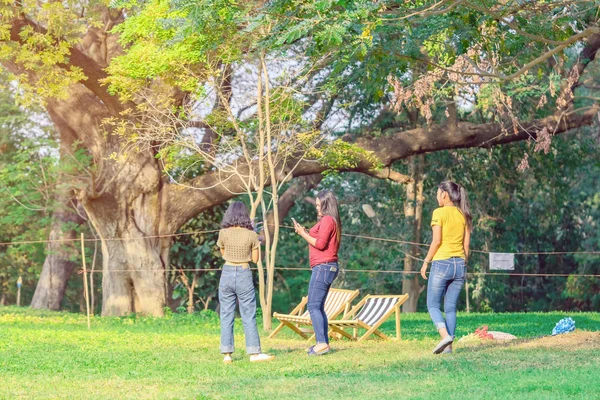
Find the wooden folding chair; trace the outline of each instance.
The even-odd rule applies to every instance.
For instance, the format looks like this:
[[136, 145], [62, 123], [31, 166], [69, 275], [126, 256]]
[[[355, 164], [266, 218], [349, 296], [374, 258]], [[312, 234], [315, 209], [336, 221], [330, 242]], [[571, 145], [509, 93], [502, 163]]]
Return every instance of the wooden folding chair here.
[[[378, 330], [379, 326], [389, 318], [394, 312], [396, 315], [396, 339], [401, 340], [400, 315], [400, 306], [409, 298], [408, 294], [402, 295], [383, 295], [377, 296], [371, 295], [367, 295], [340, 320], [330, 320], [329, 323], [330, 332], [335, 332], [351, 340], [356, 340], [359, 342], [374, 334], [385, 340], [390, 338]], [[358, 335], [358, 329], [361, 328], [367, 330], [359, 339]], [[353, 328], [353, 334], [347, 333], [346, 328]]]
[[[308, 297], [303, 297], [301, 302], [294, 308], [290, 314], [284, 314], [274, 313], [273, 317], [279, 320], [280, 324], [268, 337], [272, 338], [286, 326], [302, 337], [306, 339], [310, 338], [307, 332], [300, 327], [305, 326], [311, 327], [312, 324], [308, 310], [303, 312], [308, 300]], [[350, 304], [359, 294], [359, 290], [351, 290], [337, 289], [331, 288], [325, 301], [324, 309], [329, 321], [336, 318], [341, 314], [345, 315], [350, 309]]]

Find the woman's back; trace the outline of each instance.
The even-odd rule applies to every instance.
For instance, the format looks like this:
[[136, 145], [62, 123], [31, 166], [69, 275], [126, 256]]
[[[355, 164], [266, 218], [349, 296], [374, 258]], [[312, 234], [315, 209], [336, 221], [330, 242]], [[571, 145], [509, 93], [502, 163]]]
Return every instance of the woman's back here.
[[464, 239], [466, 224], [466, 220], [459, 208], [452, 206], [446, 206], [435, 209], [433, 213], [431, 225], [437, 225], [442, 227], [442, 238], [441, 245], [432, 260], [444, 260], [453, 257], [465, 258], [464, 243]]
[[217, 244], [223, 251], [223, 257], [226, 261], [234, 263], [243, 263], [252, 261], [252, 250], [259, 247], [258, 235], [253, 231], [245, 228], [237, 227], [229, 227], [229, 228], [220, 229]]

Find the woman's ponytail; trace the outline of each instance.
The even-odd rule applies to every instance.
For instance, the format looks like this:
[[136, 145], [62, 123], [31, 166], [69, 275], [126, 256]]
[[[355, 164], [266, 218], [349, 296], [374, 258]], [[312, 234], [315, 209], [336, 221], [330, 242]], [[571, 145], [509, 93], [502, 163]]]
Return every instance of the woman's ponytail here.
[[460, 189], [460, 198], [459, 207], [462, 213], [465, 218], [468, 229], [472, 232], [472, 215], [470, 209], [470, 205], [468, 199], [467, 193], [465, 189], [462, 185], [459, 185]]
[[459, 208], [465, 219], [469, 231], [472, 231], [472, 216], [468, 199], [467, 193], [463, 186], [451, 181], [444, 181], [437, 187], [442, 191], [447, 193], [451, 201]]

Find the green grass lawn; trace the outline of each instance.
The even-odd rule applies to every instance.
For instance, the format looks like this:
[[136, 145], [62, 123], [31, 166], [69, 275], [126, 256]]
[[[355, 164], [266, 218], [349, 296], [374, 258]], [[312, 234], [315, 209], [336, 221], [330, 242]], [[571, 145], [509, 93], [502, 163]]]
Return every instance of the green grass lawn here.
[[[454, 355], [435, 356], [430, 353], [437, 340], [433, 326], [427, 314], [408, 314], [402, 316], [403, 341], [370, 341], [360, 344], [332, 340], [333, 353], [322, 357], [310, 358], [305, 355], [306, 342], [286, 332], [272, 340], [263, 337], [263, 350], [278, 356], [272, 363], [252, 364], [246, 358], [240, 320], [236, 320], [236, 351], [233, 365], [223, 365], [219, 350], [219, 325], [215, 314], [175, 315], [164, 318], [93, 318], [91, 331], [87, 330], [84, 315], [34, 311], [26, 308], [0, 307], [0, 398], [39, 398], [104, 399], [127, 398], [155, 399], [184, 398], [357, 398], [381, 399], [416, 398], [476, 398], [497, 399], [600, 398], [600, 313], [460, 314], [457, 336], [464, 336], [484, 324], [491, 329], [512, 333], [523, 339], [510, 345], [494, 343], [456, 345]], [[577, 323], [578, 333], [539, 339], [550, 333], [556, 322], [564, 316], [571, 316]], [[394, 318], [384, 325], [383, 332], [393, 334]]]

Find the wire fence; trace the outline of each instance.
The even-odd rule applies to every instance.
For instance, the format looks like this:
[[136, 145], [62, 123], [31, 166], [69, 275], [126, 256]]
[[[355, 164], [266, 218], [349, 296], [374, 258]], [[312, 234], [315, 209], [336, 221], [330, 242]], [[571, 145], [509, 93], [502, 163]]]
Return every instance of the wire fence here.
[[[1, 242], [0, 246], [4, 246], [28, 244], [38, 244], [80, 242], [119, 241], [126, 241], [171, 238], [186, 236], [213, 234], [219, 232], [218, 229], [159, 235], [144, 235], [135, 237], [97, 238], [78, 238]], [[485, 272], [469, 272], [466, 276], [511, 276], [534, 277], [568, 277], [570, 276], [599, 278], [600, 274], [566, 274], [499, 272]], [[128, 273], [133, 272], [154, 273], [177, 272], [202, 272], [219, 271], [221, 268], [205, 268], [183, 269], [172, 268], [170, 269], [151, 270], [145, 269], [129, 269], [87, 270], [91, 273]], [[408, 245], [428, 247], [430, 244], [382, 237], [358, 234], [343, 233], [342, 236], [366, 240]], [[516, 255], [569, 255], [573, 254], [599, 256], [600, 251], [545, 251], [539, 252], [525, 251], [523, 252], [510, 252]], [[343, 268], [344, 272], [361, 273], [399, 274], [408, 275], [419, 274], [419, 271]], [[310, 267], [275, 267], [276, 270], [287, 270], [310, 271]], [[401, 249], [395, 249], [408, 257], [418, 261], [426, 261], [421, 258]], [[475, 249], [471, 249], [472, 253], [489, 254], [494, 252]], [[292, 226], [280, 225], [281, 228], [294, 229]], [[83, 269], [77, 272], [83, 274]]]
[[[121, 241], [144, 240], [181, 237], [186, 236], [212, 234], [217, 233], [219, 229], [205, 230], [163, 235], [143, 235], [135, 237], [97, 238], [85, 238], [83, 234], [78, 238], [0, 242], [0, 246], [9, 246], [27, 244], [40, 244], [59, 243], [80, 242], [82, 255], [85, 255], [85, 243], [103, 241]], [[91, 269], [86, 268], [85, 256], [82, 256], [82, 268], [77, 273], [83, 275], [88, 329], [90, 329], [90, 318], [91, 312], [90, 308], [87, 278], [89, 273], [90, 279], [93, 274], [128, 273], [133, 272], [147, 274], [165, 274], [169, 272], [195, 272], [218, 272], [222, 268], [172, 268], [150, 269]], [[467, 272], [465, 278], [487, 276], [554, 277], [575, 277], [600, 278], [600, 274], [530, 273], [508, 272], [483, 272]], [[430, 244], [367, 235], [343, 233], [343, 236], [357, 239], [423, 247], [428, 247]], [[390, 270], [372, 269], [341, 268], [344, 273], [392, 274], [413, 275], [420, 274], [420, 271]], [[555, 251], [537, 252], [528, 251], [524, 252], [513, 252], [514, 255], [564, 255], [575, 254], [596, 256], [600, 255], [600, 251]], [[278, 270], [309, 272], [312, 268], [306, 267], [273, 267]], [[426, 261], [402, 249], [396, 249], [407, 257], [419, 261]], [[474, 249], [470, 252], [485, 255], [493, 252], [478, 249]], [[467, 305], [467, 312], [469, 312], [469, 296], [467, 291], [466, 297]], [[296, 228], [281, 224], [281, 228], [292, 229]], [[256, 270], [259, 268], [250, 268]], [[465, 286], [468, 291], [468, 285]]]

